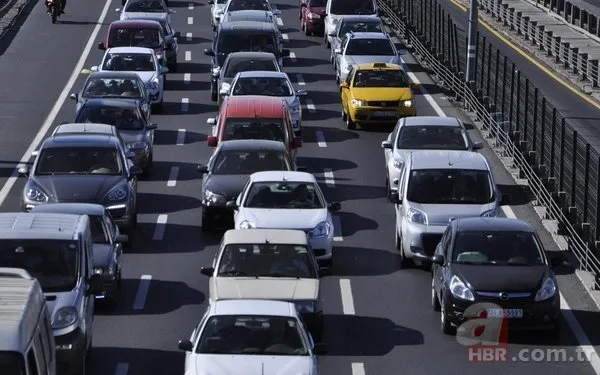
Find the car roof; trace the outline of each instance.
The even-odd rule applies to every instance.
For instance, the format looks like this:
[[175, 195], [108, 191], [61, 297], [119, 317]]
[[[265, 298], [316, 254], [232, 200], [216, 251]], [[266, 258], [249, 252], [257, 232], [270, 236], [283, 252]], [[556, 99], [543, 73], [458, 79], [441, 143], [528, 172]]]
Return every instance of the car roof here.
[[245, 139], [241, 140], [233, 140], [223, 141], [220, 145], [220, 150], [238, 150], [242, 151], [259, 150], [268, 150], [285, 151], [286, 149], [283, 142], [270, 140], [250, 139]]
[[341, 17], [343, 22], [362, 22], [369, 23], [367, 22], [378, 23], [382, 23], [381, 19], [378, 16], [374, 15], [345, 15]]
[[283, 118], [286, 101], [284, 98], [279, 97], [261, 96], [249, 95], [247, 96], [234, 96], [227, 98], [223, 105], [222, 112], [225, 118]]
[[243, 315], [295, 317], [297, 317], [297, 313], [294, 304], [290, 302], [270, 300], [259, 300], [245, 299], [243, 300], [224, 300], [216, 301], [210, 304], [211, 316]]
[[110, 48], [105, 52], [108, 53], [128, 53], [147, 54], [153, 54], [154, 52], [152, 49], [143, 47], [127, 46], [123, 46], [125, 47], [114, 47]]
[[84, 224], [89, 226], [87, 216], [83, 215], [48, 213], [10, 212], [8, 213], [0, 213], [0, 236], [5, 239], [36, 239], [59, 240], [77, 240], [78, 236]]
[[306, 172], [292, 171], [260, 171], [262, 172], [257, 172], [251, 175], [250, 178], [253, 182], [275, 182], [277, 181], [296, 182], [317, 183], [316, 179], [314, 175]]
[[245, 71], [238, 73], [240, 78], [284, 78], [289, 80], [289, 76], [285, 72], [273, 71]]
[[390, 39], [389, 35], [387, 33], [381, 32], [350, 32], [352, 40], [353, 39]]
[[[271, 15], [269, 11], [261, 10], [237, 10], [235, 11], [230, 11], [226, 14], [227, 19], [239, 17], [238, 19], [245, 20], [242, 18], [247, 17], [262, 17], [264, 18], [271, 17]], [[247, 21], [251, 21], [253, 20], [249, 20]], [[261, 22], [263, 21], [258, 21]]]
[[130, 108], [134, 109], [138, 108], [138, 103], [136, 100], [126, 99], [104, 98], [90, 98], [85, 100], [83, 106], [92, 107], [111, 107], [126, 108]]
[[528, 223], [522, 220], [499, 217], [470, 217], [466, 218], [455, 219], [455, 223], [457, 231], [518, 231], [534, 233], [535, 231], [533, 227]]
[[223, 244], [227, 245], [228, 244], [263, 244], [267, 243], [272, 244], [286, 244], [306, 246], [309, 244], [305, 231], [296, 230], [276, 229], [233, 229], [225, 232], [223, 239]]
[[385, 70], [404, 71], [403, 67], [397, 64], [387, 63], [382, 63], [372, 62], [374, 63], [370, 63], [358, 64], [357, 67], [358, 70]]
[[489, 171], [489, 166], [484, 156], [476, 152], [468, 151], [446, 150], [422, 150], [411, 152], [411, 170], [426, 169], [464, 169]]
[[70, 134], [65, 134], [51, 137], [45, 140], [41, 148], [42, 149], [49, 148], [72, 147], [113, 147], [118, 148], [120, 144], [119, 139], [115, 136], [101, 134], [83, 133], [72, 133]]
[[143, 12], [144, 16], [140, 16], [137, 14], [135, 14], [139, 12], [129, 12], [125, 11], [124, 13], [126, 18], [124, 19], [127, 20], [148, 20], [153, 21], [166, 22], [168, 19], [169, 14], [166, 12], [148, 13], [144, 13]]
[[81, 215], [96, 216], [100, 216], [104, 215], [105, 211], [105, 207], [101, 205], [97, 204], [83, 203], [50, 203], [48, 204], [38, 205], [32, 208], [30, 212], [34, 213], [38, 212], [53, 213], [59, 213]]
[[463, 127], [459, 119], [454, 117], [425, 116], [412, 116], [404, 118], [403, 126], [440, 126], [459, 127]]
[[257, 59], [272, 60], [276, 59], [275, 55], [273, 53], [269, 52], [249, 52], [245, 51], [243, 52], [233, 52], [228, 55], [229, 60], [230, 59]]
[[271, 22], [246, 21], [228, 21], [230, 22], [225, 22], [220, 25], [221, 30], [230, 31], [234, 31], [238, 30], [245, 31], [274, 31], [275, 25]]
[[53, 136], [65, 134], [69, 134], [78, 133], [76, 134], [86, 133], [99, 134], [112, 135], [116, 136], [118, 132], [115, 126], [110, 125], [106, 124], [92, 123], [68, 123], [64, 124], [61, 124], [57, 126], [52, 134]]
[[90, 74], [88, 79], [93, 78], [105, 78], [126, 79], [136, 79], [139, 77], [136, 73], [130, 72], [107, 71], [103, 71], [99, 72], [94, 72]]
[[150, 28], [162, 28], [159, 22], [154, 20], [142, 19], [127, 19], [125, 20], [121, 20], [113, 21], [110, 25], [109, 29], [113, 29], [117, 28], [122, 29], [127, 29]]

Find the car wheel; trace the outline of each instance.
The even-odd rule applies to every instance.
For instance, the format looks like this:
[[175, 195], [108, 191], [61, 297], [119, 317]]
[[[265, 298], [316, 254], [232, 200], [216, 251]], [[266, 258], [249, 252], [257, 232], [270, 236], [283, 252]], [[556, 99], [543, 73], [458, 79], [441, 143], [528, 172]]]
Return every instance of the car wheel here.
[[432, 275], [431, 292], [431, 297], [432, 309], [435, 311], [440, 311], [440, 303], [435, 290], [435, 281], [433, 276]]
[[332, 257], [328, 259], [322, 260], [321, 260], [318, 262], [321, 267], [326, 267], [332, 269], [333, 265], [333, 254]]
[[348, 112], [347, 110], [346, 113], [346, 128], [349, 130], [355, 130], [356, 128], [356, 123], [353, 121], [352, 121], [351, 117]]
[[210, 217], [205, 213], [204, 208], [203, 210], [201, 219], [202, 221], [201, 226], [203, 231], [206, 232], [208, 232], [212, 230], [213, 228], [213, 223]]
[[345, 122], [347, 121], [347, 115], [343, 108], [342, 107], [341, 113], [342, 111], [342, 121]]
[[387, 199], [391, 201], [391, 189], [389, 177], [386, 173], [385, 183], [386, 195]]
[[398, 250], [400, 258], [399, 263], [399, 268], [404, 269], [409, 268], [412, 264], [412, 260], [406, 257], [403, 247], [403, 244], [402, 239], [398, 233], [396, 233], [396, 249]]
[[305, 22], [304, 25], [304, 31], [306, 36], [311, 36], [312, 34], [312, 33], [308, 28]]
[[455, 333], [455, 329], [450, 322], [448, 318], [448, 316], [445, 305], [446, 305], [444, 301], [442, 300], [440, 304], [440, 328], [441, 330], [444, 334], [451, 335]]

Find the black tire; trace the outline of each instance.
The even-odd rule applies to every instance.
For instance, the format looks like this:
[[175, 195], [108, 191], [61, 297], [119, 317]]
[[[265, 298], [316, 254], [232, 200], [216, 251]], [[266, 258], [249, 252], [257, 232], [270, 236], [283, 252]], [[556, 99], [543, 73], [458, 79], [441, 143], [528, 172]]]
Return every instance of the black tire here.
[[152, 172], [153, 162], [153, 155], [151, 152], [148, 158], [148, 162], [146, 166], [146, 168], [144, 168], [143, 175], [146, 178], [150, 177]]
[[356, 123], [353, 121], [352, 121], [351, 117], [346, 110], [346, 128], [349, 130], [355, 130], [356, 128]]
[[454, 335], [456, 331], [455, 327], [453, 326], [452, 325], [448, 319], [447, 313], [445, 307], [445, 302], [441, 300], [440, 305], [440, 328], [442, 332], [443, 333], [447, 335]]
[[400, 258], [399, 263], [399, 267], [402, 269], [410, 268], [413, 264], [411, 259], [407, 258], [404, 252], [403, 246], [402, 244], [402, 240], [399, 234], [397, 232], [396, 235], [396, 248], [398, 251]]
[[58, 7], [54, 5], [54, 6], [51, 7], [51, 19], [53, 24], [55, 24], [59, 15], [60, 11]]
[[345, 122], [347, 121], [347, 116], [348, 116], [342, 107], [342, 121]]
[[435, 290], [435, 282], [432, 274], [431, 296], [431, 300], [432, 308], [434, 311], [440, 311], [441, 307], [437, 294]]
[[204, 209], [202, 210], [202, 214], [201, 221], [202, 219], [201, 225], [202, 231], [207, 232], [209, 232], [213, 230], [214, 226], [213, 222], [209, 216], [205, 213]]

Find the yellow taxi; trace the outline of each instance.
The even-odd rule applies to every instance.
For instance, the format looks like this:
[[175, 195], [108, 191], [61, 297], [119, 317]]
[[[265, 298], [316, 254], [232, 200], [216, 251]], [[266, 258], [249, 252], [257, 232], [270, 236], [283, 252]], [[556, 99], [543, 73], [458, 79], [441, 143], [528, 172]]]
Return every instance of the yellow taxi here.
[[368, 63], [353, 66], [347, 76], [346, 80], [341, 82], [341, 94], [342, 116], [348, 129], [353, 130], [358, 122], [362, 126], [369, 124], [394, 123], [401, 117], [416, 116], [416, 108], [413, 95], [413, 89], [418, 89], [419, 85], [411, 83], [401, 65], [386, 63]]

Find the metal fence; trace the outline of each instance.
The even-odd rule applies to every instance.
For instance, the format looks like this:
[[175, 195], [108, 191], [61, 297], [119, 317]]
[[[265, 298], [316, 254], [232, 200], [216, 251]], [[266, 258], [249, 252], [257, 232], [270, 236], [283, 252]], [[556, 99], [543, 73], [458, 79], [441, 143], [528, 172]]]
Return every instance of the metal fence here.
[[443, 90], [475, 117], [484, 136], [493, 140], [494, 149], [501, 157], [510, 158], [521, 179], [526, 179], [531, 194], [538, 205], [545, 207], [547, 219], [558, 221], [559, 234], [566, 237], [569, 249], [577, 258], [579, 268], [592, 273], [596, 278], [596, 286], [600, 285], [600, 266], [598, 240], [600, 236], [600, 181], [599, 177], [600, 161], [598, 153], [587, 144], [543, 95], [516, 67], [509, 59], [483, 37], [478, 35], [478, 53], [476, 82], [464, 83], [467, 33], [452, 20], [437, 0], [379, 0], [382, 17], [403, 41]]

